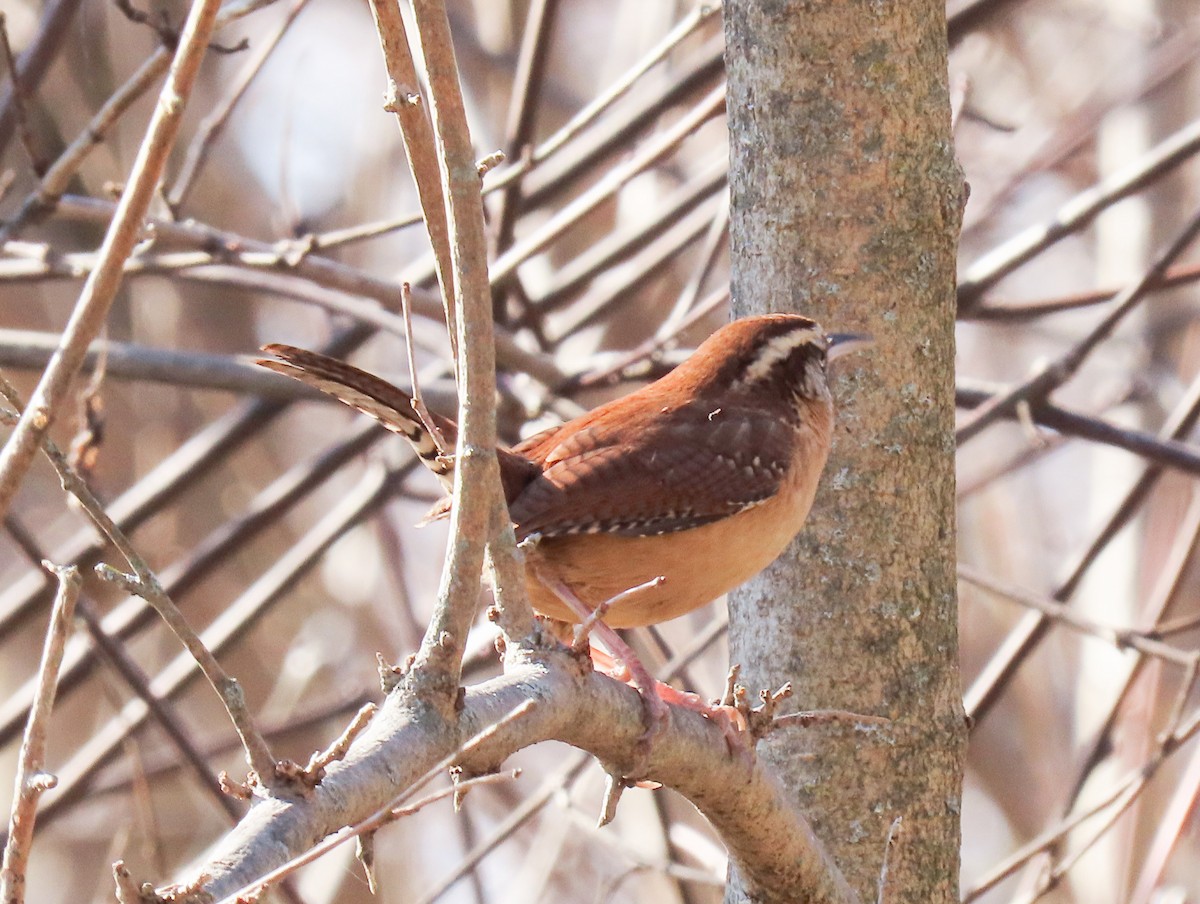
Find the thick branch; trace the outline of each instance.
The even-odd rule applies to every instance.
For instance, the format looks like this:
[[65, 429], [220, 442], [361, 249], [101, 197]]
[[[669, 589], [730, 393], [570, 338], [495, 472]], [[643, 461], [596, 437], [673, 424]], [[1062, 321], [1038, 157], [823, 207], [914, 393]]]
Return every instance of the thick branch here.
[[[468, 690], [454, 730], [428, 711], [408, 705], [394, 693], [370, 727], [341, 762], [331, 765], [321, 785], [304, 801], [267, 800], [258, 802], [239, 826], [219, 842], [195, 874], [205, 878], [194, 889], [217, 900], [234, 893], [336, 830], [365, 818], [383, 802], [397, 795], [459, 744], [505, 716], [526, 700], [538, 701], [531, 712], [498, 732], [463, 765], [476, 772], [495, 767], [516, 750], [542, 740], [556, 739], [587, 750], [606, 762], [624, 762], [643, 729], [641, 701], [634, 690], [593, 672], [580, 674], [572, 661], [556, 657], [521, 669]], [[685, 795], [706, 815], [724, 839], [743, 876], [767, 901], [848, 902], [856, 900], [803, 819], [787, 802], [767, 770], [760, 765], [748, 766], [728, 753], [721, 731], [711, 722], [694, 713], [672, 707], [671, 726], [653, 744], [648, 775]]]

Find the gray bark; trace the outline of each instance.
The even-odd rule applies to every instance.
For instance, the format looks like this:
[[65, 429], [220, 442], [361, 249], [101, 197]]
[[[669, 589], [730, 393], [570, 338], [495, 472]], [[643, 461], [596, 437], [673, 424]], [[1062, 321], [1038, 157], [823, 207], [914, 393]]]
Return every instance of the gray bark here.
[[[839, 409], [834, 449], [808, 526], [779, 561], [731, 599], [731, 655], [751, 691], [793, 682], [798, 710], [843, 710], [893, 720], [883, 726], [844, 718], [776, 732], [759, 746], [863, 900], [874, 900], [889, 829], [899, 816], [903, 829], [889, 859], [886, 901], [957, 902], [960, 789], [966, 736], [957, 667], [953, 400], [955, 252], [965, 188], [951, 148], [944, 7], [942, 0], [845, 0], [839, 3], [731, 0], [725, 6], [731, 147], [732, 285], [736, 316], [776, 310], [808, 313], [833, 331], [864, 329], [875, 335], [877, 347], [835, 367], [834, 394]], [[726, 901], [760, 900], [733, 875]]]

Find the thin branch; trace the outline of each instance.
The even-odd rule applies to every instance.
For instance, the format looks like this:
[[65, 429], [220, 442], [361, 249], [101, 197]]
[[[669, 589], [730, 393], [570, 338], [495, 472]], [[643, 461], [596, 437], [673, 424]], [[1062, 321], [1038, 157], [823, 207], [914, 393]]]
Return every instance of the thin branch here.
[[[1020, 666], [1037, 647], [1048, 632], [1049, 622], [1042, 613], [1028, 613], [1016, 626], [964, 694], [964, 704], [968, 715], [977, 726], [993, 708], [1004, 688], [1008, 686]], [[1165, 472], [1162, 466], [1153, 464], [1147, 467], [1118, 504], [1112, 514], [1073, 564], [1068, 574], [1051, 595], [1054, 600], [1065, 601], [1071, 597], [1091, 566], [1116, 535], [1136, 514], [1144, 500]], [[1193, 381], [1156, 435], [1161, 439], [1178, 439], [1186, 435], [1200, 418], [1200, 376]]]
[[77, 610], [100, 656], [146, 706], [151, 715], [179, 753], [182, 761], [191, 772], [200, 786], [233, 823], [243, 814], [243, 807], [223, 792], [217, 777], [193, 739], [186, 725], [166, 700], [161, 699], [153, 691], [146, 673], [117, 640], [104, 631], [101, 618], [85, 600], [80, 600]]
[[[491, 297], [481, 193], [445, 6], [436, 0], [415, 0], [413, 7], [429, 89], [431, 114], [448, 217], [450, 256], [455, 276], [455, 325], [458, 332], [459, 428], [449, 542], [437, 603], [412, 671], [414, 691], [435, 694], [446, 717], [452, 717], [461, 671], [462, 652], [475, 610], [486, 549], [498, 563], [495, 573], [506, 579], [515, 576], [513, 533], [500, 487], [494, 402], [496, 387]], [[506, 605], [515, 606], [530, 635], [533, 621], [522, 585], [503, 587]]]
[[718, 192], [724, 192], [727, 178], [727, 161], [722, 157], [700, 171], [698, 175], [663, 200], [656, 213], [637, 223], [636, 228], [613, 233], [597, 241], [558, 268], [548, 288], [535, 301], [540, 316], [565, 305], [577, 293], [603, 272], [632, 257], [648, 242], [656, 238]]
[[220, 0], [196, 0], [189, 12], [174, 62], [164, 85], [100, 253], [100, 261], [86, 283], [63, 335], [59, 350], [37, 386], [22, 417], [0, 453], [0, 516], [6, 513], [45, 433], [59, 415], [72, 381], [83, 362], [89, 344], [99, 331], [120, 285], [123, 266], [141, 233], [143, 219], [154, 195], [183, 118], [183, 112], [216, 23]]
[[697, 98], [722, 81], [724, 70], [724, 40], [718, 32], [708, 39], [699, 53], [653, 83], [641, 85], [622, 106], [596, 122], [587, 132], [576, 137], [557, 153], [529, 171], [522, 180], [524, 207], [527, 211], [555, 206], [555, 200], [571, 196], [594, 181], [596, 175], [612, 162], [626, 159], [633, 152], [637, 142], [656, 129], [664, 118], [677, 112], [682, 115], [695, 104]]
[[604, 284], [574, 305], [564, 318], [565, 322], [551, 337], [552, 344], [557, 345], [569, 337], [606, 318], [611, 318], [619, 309], [638, 297], [640, 290], [660, 279], [664, 267], [675, 258], [691, 248], [709, 232], [714, 214], [721, 203], [720, 198], [711, 198], [639, 250], [617, 279], [604, 280]]
[[1064, 238], [1082, 229], [1102, 211], [1153, 182], [1163, 174], [1194, 156], [1200, 149], [1200, 119], [1182, 128], [1128, 166], [1078, 195], [1061, 207], [1051, 222], [1029, 227], [969, 265], [958, 285], [959, 308], [967, 312], [980, 301], [984, 293], [1002, 278]]
[[[1049, 298], [1024, 301], [993, 301], [974, 308], [965, 314], [962, 319], [986, 321], [1023, 321], [1051, 314], [1093, 306], [1111, 301], [1121, 290], [1110, 288], [1101, 288], [1094, 290]], [[1192, 284], [1200, 279], [1200, 264], [1180, 264], [1168, 268], [1151, 287], [1151, 291], [1158, 291]]]
[[[410, 341], [405, 343], [411, 390], [411, 400], [413, 409], [432, 438], [439, 457], [450, 454], [449, 447], [440, 428], [425, 406], [416, 361], [414, 344]], [[401, 285], [401, 301], [406, 335], [412, 337], [411, 319], [411, 288], [407, 282]]]
[[[507, 158], [516, 159], [531, 154], [537, 108], [535, 95], [544, 88], [545, 70], [559, 0], [533, 0], [527, 10], [522, 39], [513, 76], [506, 123], [504, 129], [504, 147]], [[499, 192], [492, 218], [494, 248], [497, 252], [505, 250], [511, 243], [517, 218], [520, 195], [520, 181], [514, 179]]]
[[162, 45], [109, 97], [79, 134], [47, 170], [36, 189], [25, 201], [16, 215], [0, 231], [0, 241], [15, 237], [21, 229], [52, 211], [91, 152], [100, 145], [121, 117], [170, 69], [122, 198], [122, 205], [131, 195], [130, 188], [136, 181], [142, 155], [148, 148], [159, 159], [155, 176], [148, 188], [138, 188], [151, 194], [156, 192], [162, 166], [174, 141], [174, 135], [162, 130], [152, 141], [152, 129], [176, 130], [199, 66], [213, 32], [275, 0], [230, 0], [222, 6], [214, 0], [192, 5], [175, 52]]
[[[1200, 449], [1176, 439], [1162, 437], [1143, 431], [1116, 426], [1104, 419], [1071, 411], [1045, 401], [1030, 400], [1028, 412], [1034, 423], [1056, 430], [1062, 435], [1081, 438], [1126, 450], [1146, 460], [1187, 473], [1200, 475]], [[1002, 393], [998, 387], [986, 386], [963, 379], [956, 389], [956, 404], [978, 410], [982, 406], [991, 404]], [[1019, 419], [1019, 413], [1014, 409], [1003, 414], [1006, 419]]]
[[10, 41], [6, 14], [0, 10], [0, 50], [9, 78], [11, 102], [18, 135], [34, 172], [40, 176], [43, 167], [37, 150], [25, 107], [26, 96], [21, 73], [20, 74]]
[[20, 750], [7, 840], [0, 870], [0, 900], [5, 904], [23, 904], [26, 879], [26, 869], [37, 813], [37, 803], [42, 793], [56, 784], [57, 778], [44, 772], [47, 724], [56, 693], [58, 672], [73, 616], [74, 607], [82, 584], [78, 570], [74, 566], [59, 567], [46, 562], [45, 567], [56, 574], [59, 588], [52, 611], [38, 674], [34, 706], [31, 711]]
[[[97, 567], [97, 574], [102, 578], [147, 601], [168, 626], [196, 662], [221, 701], [243, 744], [247, 761], [262, 786], [271, 791], [284, 791], [288, 786], [279, 780], [278, 760], [255, 725], [240, 683], [225, 671], [164, 590], [158, 580], [136, 553], [131, 554], [122, 548], [122, 552], [136, 572], [130, 576], [103, 565]], [[120, 549], [122, 544], [106, 531]]]
[[[1195, 495], [1177, 527], [1176, 539], [1163, 563], [1140, 615], [1146, 625], [1159, 625], [1172, 606], [1178, 606], [1182, 599], [1181, 590], [1186, 584], [1189, 573], [1189, 566], [1200, 539], [1200, 497]], [[1104, 759], [1111, 746], [1112, 734], [1117, 728], [1120, 711], [1124, 708], [1147, 664], [1147, 660], [1143, 658], [1137, 660], [1122, 681], [1105, 718], [1086, 744], [1064, 805], [1069, 808], [1074, 806], [1092, 772]], [[1151, 637], [1157, 633], [1153, 627], [1146, 632]]]
[[1189, 247], [1200, 232], [1200, 210], [1198, 210], [1138, 279], [1129, 286], [1114, 299], [1113, 308], [1098, 324], [1065, 353], [1021, 383], [994, 397], [968, 414], [956, 429], [956, 440], [960, 446], [979, 433], [991, 423], [1010, 412], [1021, 402], [1044, 400], [1047, 395], [1073, 377], [1090, 353], [1102, 342], [1109, 338], [1118, 325], [1141, 301], [1171, 263]]
[[[422, 277], [410, 275], [399, 281], [382, 278], [331, 259], [311, 254], [289, 256], [290, 243], [274, 245], [232, 232], [190, 222], [177, 223], [148, 217], [146, 221], [163, 242], [181, 241], [212, 256], [207, 262], [213, 264], [230, 263], [272, 271], [287, 268], [293, 275], [330, 289], [375, 300], [382, 305], [394, 304], [401, 281], [411, 281], [414, 286], [422, 284]], [[532, 353], [522, 348], [507, 330], [495, 331], [496, 353], [507, 369], [527, 373], [547, 385], [554, 385], [563, 378], [561, 370], [549, 356]], [[112, 215], [113, 204], [99, 199], [65, 195], [58, 215], [104, 222]], [[402, 335], [402, 319], [396, 315], [372, 305], [367, 311], [359, 299], [341, 299], [342, 310], [381, 328], [390, 328]], [[440, 303], [426, 291], [414, 290], [414, 311], [426, 317], [439, 317]], [[52, 264], [43, 263], [36, 266], [48, 269]]]
[[179, 171], [166, 194], [168, 207], [177, 215], [185, 203], [189, 194], [215, 143], [222, 134], [231, 114], [297, 17], [307, 4], [308, 0], [293, 0], [284, 18], [272, 33], [261, 42], [253, 55], [244, 65], [242, 71], [219, 105], [209, 112], [198, 126]]
[[32, 95], [55, 58], [59, 45], [70, 32], [70, 23], [81, 5], [81, 0], [51, 0], [42, 6], [41, 16], [36, 35], [17, 61], [16, 75], [5, 92], [0, 97], [0, 157], [2, 157], [11, 139], [18, 100], [16, 96], [16, 82], [18, 78], [27, 95]]
[[1200, 660], [1200, 652], [1186, 650], [1172, 646], [1135, 630], [1117, 628], [1101, 624], [1076, 612], [1061, 602], [1041, 597], [1014, 586], [998, 581], [961, 562], [958, 566], [958, 578], [979, 588], [1032, 609], [1078, 632], [1105, 640], [1118, 649], [1130, 649], [1186, 669], [1194, 669]]
[[678, 121], [651, 140], [638, 147], [631, 157], [606, 172], [594, 185], [556, 212], [548, 221], [518, 240], [503, 254], [492, 265], [492, 279], [500, 283], [513, 275], [519, 265], [543, 249], [588, 214], [617, 193], [631, 180], [675, 151], [677, 147], [708, 121], [724, 111], [725, 87], [723, 83], [711, 91], [691, 110]]
[[974, 223], [964, 230], [964, 240], [974, 232], [995, 223], [994, 215], [1011, 201], [1017, 189], [1028, 186], [1026, 180], [1039, 174], [1064, 170], [1070, 167], [1069, 161], [1078, 154], [1094, 148], [1099, 140], [1097, 134], [1113, 115], [1120, 116], [1123, 108], [1147, 102], [1156, 91], [1193, 63], [1200, 46], [1200, 29], [1186, 20], [1163, 32], [1162, 39], [1149, 46], [1139, 46], [1130, 53], [1110, 59], [1109, 66], [1123, 70], [1120, 78], [1101, 78], [1089, 97], [1039, 135], [1021, 134], [1020, 165], [1000, 173], [1002, 179], [977, 206], [973, 198], [971, 206]]
[[[396, 116], [434, 254], [436, 272], [442, 291], [442, 305], [455, 361], [459, 354], [455, 304], [457, 274], [452, 256], [450, 226], [448, 222], [449, 196], [445, 193], [439, 173], [438, 151], [432, 126], [421, 99], [419, 83], [403, 19], [396, 0], [371, 0], [370, 5], [388, 74], [388, 81], [385, 108]], [[423, 46], [424, 54], [431, 52]]]
[[1153, 831], [1153, 837], [1149, 843], [1146, 856], [1141, 863], [1136, 885], [1130, 896], [1129, 904], [1149, 904], [1155, 900], [1156, 891], [1162, 888], [1167, 882], [1167, 868], [1172, 855], [1182, 843], [1186, 843], [1189, 833], [1188, 826], [1194, 818], [1197, 804], [1200, 799], [1200, 751], [1193, 752], [1162, 813], [1162, 817]]
[[644, 75], [661, 62], [684, 41], [721, 10], [721, 3], [698, 3], [661, 41], [611, 85], [590, 101], [565, 124], [528, 154], [492, 174], [485, 182], [484, 193], [505, 189], [512, 182], [522, 178], [539, 164], [552, 157], [571, 142], [633, 87]]
[[[281, 516], [309, 495], [351, 458], [362, 453], [386, 433], [365, 422], [338, 442], [279, 476], [249, 502], [244, 513], [220, 526], [198, 542], [188, 555], [164, 569], [160, 578], [169, 594], [186, 594], [222, 564], [278, 521]], [[150, 488], [140, 484], [107, 508], [126, 532], [131, 531], [160, 504], [165, 506], [182, 488], [166, 481], [180, 477], [176, 465], [194, 479], [207, 470], [206, 460], [193, 454], [198, 450], [185, 446], [160, 466], [164, 473], [148, 475]], [[115, 607], [103, 620], [104, 631], [120, 640], [128, 639], [152, 621], [153, 611], [140, 597], [131, 597]], [[0, 620], [8, 631], [43, 599], [40, 582], [31, 587], [35, 573], [15, 583]], [[67, 653], [60, 679], [60, 692], [72, 690], [89, 675], [94, 651], [86, 646], [73, 646]], [[0, 744], [5, 743], [27, 715], [32, 690], [24, 686], [0, 706]], [[94, 563], [105, 546], [89, 527], [58, 551], [72, 553], [71, 560], [83, 566]], [[215, 449], [228, 451], [231, 447], [218, 442]], [[216, 439], [230, 439], [223, 430]], [[195, 471], [187, 471], [188, 462], [193, 463]], [[206, 444], [205, 452], [214, 448]]]
[[[85, 598], [76, 599], [75, 611], [83, 623], [105, 662], [148, 706], [151, 713], [176, 748], [183, 761], [194, 773], [203, 789], [213, 795], [218, 806], [235, 822], [241, 814], [241, 808], [222, 791], [217, 778], [208, 767], [204, 757], [192, 740], [186, 728], [167, 704], [154, 696], [150, 689], [147, 675], [125, 650], [123, 646], [104, 631], [100, 617]], [[36, 542], [10, 515], [6, 526], [25, 555], [38, 564], [44, 559]], [[60, 662], [58, 687], [60, 695], [63, 690], [64, 667]], [[140, 775], [142, 782], [146, 776]], [[64, 652], [64, 661], [68, 658]]]
[[[194, 389], [222, 390], [262, 398], [285, 400], [327, 401], [329, 397], [293, 380], [284, 379], [255, 365], [251, 356], [214, 354], [160, 348], [108, 339], [98, 339], [89, 344], [81, 370], [85, 373], [92, 371], [101, 358], [107, 358], [107, 376], [114, 379], [152, 382]], [[55, 333], [0, 329], [0, 368], [41, 369], [51, 360], [59, 338]]]
[[546, 776], [537, 790], [519, 803], [482, 839], [456, 861], [452, 870], [416, 900], [415, 904], [432, 904], [439, 899], [460, 880], [475, 869], [479, 863], [536, 815], [578, 777], [589, 762], [587, 755], [577, 751], [571, 754], [565, 763]]
[[[314, 567], [330, 546], [389, 497], [408, 469], [393, 471], [376, 468], [368, 472], [357, 486], [307, 532], [296, 540], [281, 557], [236, 599], [227, 605], [200, 637], [204, 645], [216, 655], [220, 655], [244, 638], [249, 629], [305, 574]], [[134, 734], [145, 724], [149, 712], [141, 700], [133, 700], [126, 704], [120, 713], [93, 732], [88, 742], [60, 769], [60, 783], [45, 811], [47, 816], [77, 801], [96, 772], [118, 752], [124, 740]], [[185, 653], [178, 656], [151, 681], [151, 690], [162, 699], [174, 698], [201, 675], [194, 658]]]
[[[307, 737], [312, 730], [324, 727], [326, 723], [353, 716], [369, 702], [367, 697], [379, 693], [376, 686], [332, 701], [318, 703], [315, 708], [306, 709], [303, 714], [291, 713], [270, 724], [264, 724], [264, 735], [273, 740], [284, 740], [297, 737]], [[114, 795], [129, 792], [135, 783], [132, 766], [122, 769], [115, 767], [107, 771], [104, 780], [91, 784], [88, 800], [93, 801], [104, 795]], [[148, 762], [143, 771], [146, 780], [172, 775], [188, 767], [179, 756], [165, 748], [147, 757]], [[233, 732], [226, 737], [210, 741], [197, 748], [197, 752], [203, 761], [241, 751], [241, 742]]]
[[[226, 673], [166, 592], [156, 576], [110, 516], [85, 482], [54, 443], [47, 438], [42, 438], [43, 450], [57, 473], [64, 489], [73, 496], [96, 527], [116, 548], [134, 570], [134, 575], [126, 575], [105, 565], [98, 565], [96, 571], [100, 576], [145, 599], [154, 609], [197, 663], [222, 702], [245, 747], [247, 760], [267, 789], [283, 789], [277, 778], [276, 759], [253, 723], [240, 684]], [[0, 392], [19, 411], [20, 403], [13, 388], [0, 376]]]
[[[293, 859], [256, 882], [223, 899], [219, 904], [235, 904], [254, 899], [270, 886], [286, 879], [303, 866], [315, 861], [328, 852], [350, 840], [360, 841], [370, 837], [381, 828], [401, 818], [415, 814], [435, 803], [458, 795], [471, 788], [513, 781], [521, 775], [520, 768], [505, 772], [488, 774], [460, 780], [454, 785], [431, 793], [410, 804], [392, 807], [361, 823], [329, 837], [305, 853]], [[376, 891], [370, 875], [370, 867], [365, 864], [372, 893]]]
[[730, 200], [727, 192], [722, 195], [720, 204], [710, 223], [699, 262], [668, 315], [656, 331], [655, 338], [671, 335], [679, 329], [700, 301], [700, 292], [714, 270], [721, 251], [727, 247], [730, 212]]

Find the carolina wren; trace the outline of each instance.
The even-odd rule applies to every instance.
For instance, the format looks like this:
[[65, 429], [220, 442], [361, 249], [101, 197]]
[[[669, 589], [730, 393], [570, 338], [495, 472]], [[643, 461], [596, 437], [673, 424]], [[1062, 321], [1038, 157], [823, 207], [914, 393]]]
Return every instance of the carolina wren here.
[[[518, 540], [538, 538], [527, 554], [527, 587], [534, 608], [552, 619], [576, 623], [580, 618], [540, 576], [551, 575], [592, 609], [634, 587], [663, 579], [619, 600], [603, 618], [614, 629], [666, 621], [710, 602], [760, 571], [778, 556], [804, 524], [830, 447], [834, 411], [826, 378], [826, 362], [871, 340], [866, 336], [826, 334], [814, 321], [801, 316], [778, 314], [741, 319], [718, 330], [683, 363], [657, 381], [568, 422], [536, 434], [512, 448], [498, 450], [503, 487]], [[329, 393], [408, 439], [418, 455], [449, 487], [454, 460], [442, 455], [405, 391], [347, 364], [310, 351], [274, 344], [262, 348], [279, 359], [258, 363]], [[446, 418], [430, 416], [450, 448], [456, 440], [456, 425]]]

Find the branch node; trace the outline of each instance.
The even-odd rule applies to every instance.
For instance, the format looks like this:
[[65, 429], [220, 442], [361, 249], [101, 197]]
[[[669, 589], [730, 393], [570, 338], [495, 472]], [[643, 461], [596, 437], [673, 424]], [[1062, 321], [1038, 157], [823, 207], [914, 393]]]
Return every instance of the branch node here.
[[372, 702], [366, 702], [358, 711], [347, 727], [335, 741], [324, 750], [313, 754], [305, 768], [308, 772], [323, 771], [330, 764], [343, 758], [353, 742], [364, 729], [377, 710], [376, 704]]
[[244, 783], [233, 779], [225, 769], [218, 774], [218, 783], [223, 793], [236, 800], [249, 800], [253, 797], [252, 782], [249, 778]]
[[382, 653], [376, 652], [378, 674], [382, 690], [385, 695], [389, 694], [399, 686], [415, 660], [415, 656], [410, 654], [403, 665], [397, 665], [389, 663]]
[[356, 841], [356, 858], [363, 867], [369, 890], [372, 895], [378, 895], [378, 886], [376, 874], [374, 869], [375, 835], [374, 830], [359, 835]]
[[727, 674], [725, 686], [723, 693], [719, 701], [719, 705], [724, 706], [733, 706], [735, 703], [738, 685], [737, 680], [740, 676], [741, 668], [740, 664], [735, 663], [731, 665]]
[[117, 897], [120, 904], [165, 904], [165, 900], [156, 893], [152, 883], [137, 883], [132, 877], [123, 860], [117, 860], [112, 865]]
[[600, 815], [597, 824], [597, 828], [602, 828], [612, 822], [615, 817], [617, 805], [625, 789], [632, 786], [631, 782], [622, 775], [621, 771], [613, 767], [605, 766], [606, 779], [604, 796]]
[[503, 150], [496, 150], [479, 160], [476, 165], [479, 176], [481, 179], [490, 171], [496, 167], [507, 158]]

